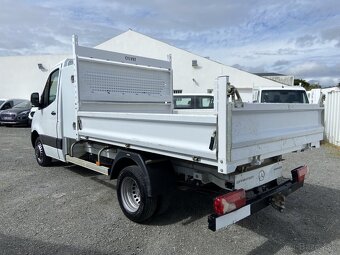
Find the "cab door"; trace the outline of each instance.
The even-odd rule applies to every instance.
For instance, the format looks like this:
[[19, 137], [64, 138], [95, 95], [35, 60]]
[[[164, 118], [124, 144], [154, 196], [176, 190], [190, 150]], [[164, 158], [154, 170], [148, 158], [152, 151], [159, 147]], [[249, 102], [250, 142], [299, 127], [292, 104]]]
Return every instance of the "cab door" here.
[[51, 72], [51, 73], [46, 83], [44, 91], [41, 97], [40, 108], [39, 125], [40, 129], [39, 131], [39, 135], [42, 141], [46, 155], [59, 160], [59, 153], [61, 152], [62, 146], [61, 139], [58, 138], [58, 96], [60, 72], [60, 67]]

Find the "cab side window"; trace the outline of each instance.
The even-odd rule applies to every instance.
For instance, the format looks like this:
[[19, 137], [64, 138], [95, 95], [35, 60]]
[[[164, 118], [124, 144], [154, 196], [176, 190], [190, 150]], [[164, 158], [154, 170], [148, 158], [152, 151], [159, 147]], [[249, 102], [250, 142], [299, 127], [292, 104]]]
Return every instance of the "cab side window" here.
[[50, 87], [48, 100], [48, 104], [50, 104], [55, 100], [56, 96], [57, 89], [58, 83], [59, 74], [59, 70], [57, 70], [51, 74]]
[[59, 69], [57, 69], [51, 73], [47, 81], [43, 94], [42, 101], [43, 107], [46, 107], [56, 100], [56, 95], [57, 91], [59, 76]]

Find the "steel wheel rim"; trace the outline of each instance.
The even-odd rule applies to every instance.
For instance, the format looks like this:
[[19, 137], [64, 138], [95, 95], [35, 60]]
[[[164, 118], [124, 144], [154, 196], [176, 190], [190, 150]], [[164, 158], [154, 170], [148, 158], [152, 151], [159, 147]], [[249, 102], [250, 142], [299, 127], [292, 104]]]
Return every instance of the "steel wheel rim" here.
[[43, 147], [41, 143], [39, 142], [36, 147], [35, 153], [36, 157], [39, 162], [42, 162], [43, 158]]
[[140, 190], [138, 185], [136, 181], [133, 178], [129, 177], [125, 177], [122, 182], [121, 187], [121, 199], [124, 207], [127, 211], [132, 212], [132, 213], [137, 211], [140, 205], [141, 198], [140, 194]]

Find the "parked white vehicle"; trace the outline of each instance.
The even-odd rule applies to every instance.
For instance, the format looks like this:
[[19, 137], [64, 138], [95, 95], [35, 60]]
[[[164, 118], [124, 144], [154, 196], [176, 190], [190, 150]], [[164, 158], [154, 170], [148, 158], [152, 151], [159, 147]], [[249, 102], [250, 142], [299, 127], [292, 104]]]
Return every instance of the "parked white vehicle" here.
[[191, 186], [199, 187], [208, 184], [218, 188], [219, 192], [213, 203], [214, 212], [209, 216], [209, 229], [216, 230], [234, 223], [270, 205], [282, 211], [286, 195], [302, 187], [307, 173], [307, 166], [302, 166], [292, 170], [292, 178], [279, 184], [278, 180], [282, 175], [282, 154], [320, 146], [319, 142], [323, 137], [323, 128], [321, 122], [322, 109], [318, 105], [288, 104], [251, 104], [232, 102], [227, 92], [228, 76], [217, 77], [216, 102], [216, 110], [203, 114], [188, 114], [174, 113], [171, 61], [165, 61], [111, 52], [79, 46], [74, 36], [73, 47], [73, 59], [66, 59], [52, 70], [40, 101], [38, 92], [31, 95], [32, 104], [39, 107], [33, 118], [31, 138], [38, 164], [45, 167], [54, 159], [79, 165], [117, 179], [117, 195], [121, 209], [131, 221], [142, 222], [165, 210], [177, 182]]
[[202, 94], [196, 93], [198, 94], [175, 94], [173, 98], [174, 98], [174, 109], [197, 109], [201, 110], [208, 109], [214, 109], [214, 95], [210, 94]]
[[213, 113], [214, 111], [214, 95], [212, 94], [197, 93], [193, 94], [185, 94], [179, 93], [181, 94], [174, 94], [173, 99], [173, 106], [174, 108], [173, 113], [186, 114], [202, 114]]
[[[295, 86], [284, 86], [280, 87], [262, 87], [254, 88], [253, 91], [253, 102], [256, 103], [303, 103], [307, 104], [309, 103], [306, 91], [303, 87]], [[242, 93], [241, 96], [242, 98]]]

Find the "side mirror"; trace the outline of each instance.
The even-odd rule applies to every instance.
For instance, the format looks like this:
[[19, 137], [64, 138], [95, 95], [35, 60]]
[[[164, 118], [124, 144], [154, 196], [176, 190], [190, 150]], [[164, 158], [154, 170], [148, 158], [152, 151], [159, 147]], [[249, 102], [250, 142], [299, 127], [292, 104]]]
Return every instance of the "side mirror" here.
[[32, 105], [35, 107], [39, 107], [40, 106], [39, 101], [39, 93], [35, 93], [37, 92], [31, 94], [31, 100], [30, 100]]

